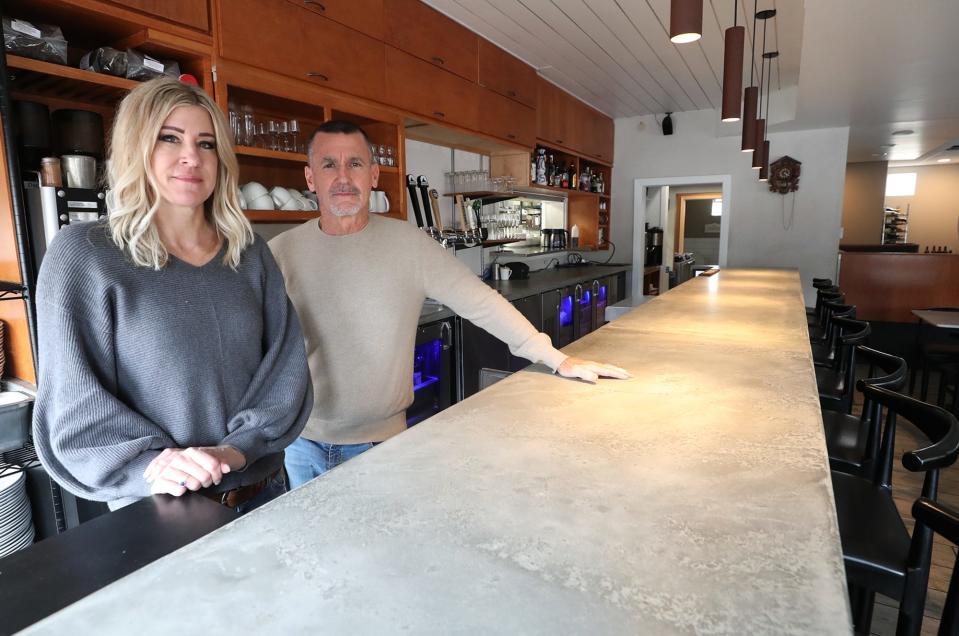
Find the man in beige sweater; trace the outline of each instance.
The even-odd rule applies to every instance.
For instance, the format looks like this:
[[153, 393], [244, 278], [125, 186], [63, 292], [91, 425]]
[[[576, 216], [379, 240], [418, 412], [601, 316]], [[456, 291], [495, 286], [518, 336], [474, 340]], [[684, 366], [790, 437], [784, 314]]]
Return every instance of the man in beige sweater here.
[[549, 337], [537, 331], [517, 310], [423, 232], [408, 224], [369, 215], [369, 193], [377, 184], [380, 168], [371, 160], [370, 145], [363, 131], [349, 122], [332, 121], [321, 126], [310, 141], [306, 182], [318, 199], [321, 218], [281, 234], [269, 243], [286, 281], [288, 293], [298, 313], [302, 327], [314, 389], [314, 407], [302, 436], [286, 449], [286, 468], [293, 488], [406, 429], [405, 410], [412, 402], [412, 353], [421, 306], [426, 297], [433, 298], [507, 343], [513, 354], [546, 365], [563, 376], [595, 381], [600, 376], [627, 378], [630, 374], [616, 367], [568, 357], [552, 347]]

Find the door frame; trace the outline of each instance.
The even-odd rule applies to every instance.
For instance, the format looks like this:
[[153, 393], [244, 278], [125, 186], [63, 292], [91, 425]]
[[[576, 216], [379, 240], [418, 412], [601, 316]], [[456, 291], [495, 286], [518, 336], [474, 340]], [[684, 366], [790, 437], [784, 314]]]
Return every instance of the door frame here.
[[[647, 189], [665, 186], [681, 186], [718, 183], [722, 184], [723, 218], [721, 225], [719, 252], [719, 267], [726, 267], [730, 228], [732, 223], [731, 206], [732, 201], [731, 174], [678, 177], [638, 178], [634, 180], [634, 194], [632, 272], [631, 297], [642, 298], [643, 272], [645, 253], [646, 195]], [[648, 219], [654, 224], [664, 224], [666, 219]], [[662, 276], [666, 276], [664, 268]]]
[[[676, 208], [677, 214], [674, 237], [674, 252], [684, 252], [684, 237], [686, 206], [686, 201], [691, 200], [714, 199], [723, 197], [721, 192], [705, 192], [701, 193], [682, 193], [676, 194]], [[720, 221], [720, 227], [722, 228], [722, 221]]]

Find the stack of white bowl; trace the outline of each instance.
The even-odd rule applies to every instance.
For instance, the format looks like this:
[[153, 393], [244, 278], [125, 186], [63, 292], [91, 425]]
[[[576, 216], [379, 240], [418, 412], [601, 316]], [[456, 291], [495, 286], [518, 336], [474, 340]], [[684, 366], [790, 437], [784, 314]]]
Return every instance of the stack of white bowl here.
[[33, 525], [30, 504], [26, 489], [26, 476], [24, 472], [19, 472], [0, 478], [0, 558], [32, 544], [35, 536], [35, 530]]

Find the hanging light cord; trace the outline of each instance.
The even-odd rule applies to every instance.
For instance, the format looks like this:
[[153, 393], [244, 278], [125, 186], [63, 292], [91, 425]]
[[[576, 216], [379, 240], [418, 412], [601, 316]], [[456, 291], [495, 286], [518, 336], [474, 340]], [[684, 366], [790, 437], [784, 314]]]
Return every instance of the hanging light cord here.
[[769, 115], [769, 109], [771, 86], [771, 75], [772, 59], [770, 59], [766, 80], [766, 123], [764, 127], [764, 141], [768, 138], [768, 134], [771, 123]]
[[738, 0], [734, 0], [734, 25], [732, 26], [736, 27], [737, 26], [738, 14]]
[[756, 32], [756, 17], [758, 2], [758, 0], [754, 0], [754, 16], [752, 38], [751, 72], [751, 85], [753, 85], [755, 78], [755, 54]]
[[763, 47], [762, 49], [763, 55], [761, 68], [760, 83], [759, 87], [760, 91], [758, 107], [757, 119], [762, 119], [762, 92], [765, 75], [765, 68], [766, 36], [766, 26], [769, 20], [764, 20], [763, 43]]

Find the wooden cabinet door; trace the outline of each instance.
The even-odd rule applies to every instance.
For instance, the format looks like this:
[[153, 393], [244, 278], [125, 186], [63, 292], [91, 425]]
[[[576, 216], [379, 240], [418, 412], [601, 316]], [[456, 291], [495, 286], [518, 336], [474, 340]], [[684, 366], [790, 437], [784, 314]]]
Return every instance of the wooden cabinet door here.
[[350, 94], [382, 101], [384, 90], [385, 45], [358, 32], [296, 6], [286, 0], [228, 0], [221, 3], [220, 20], [220, 54], [224, 57]]
[[551, 145], [568, 146], [569, 101], [565, 93], [551, 82], [539, 77], [537, 84], [537, 137]]
[[536, 113], [534, 109], [523, 105], [486, 89], [479, 89], [480, 104], [479, 113], [479, 130], [490, 135], [532, 148], [535, 144], [536, 128]]
[[597, 158], [608, 163], [612, 163], [614, 156], [614, 121], [610, 118], [601, 114], [597, 114], [596, 128], [596, 144]]
[[522, 103], [535, 109], [537, 100], [536, 87], [537, 77], [535, 69], [483, 38], [478, 38], [478, 83], [483, 86], [493, 91]]
[[383, 0], [288, 0], [288, 1], [329, 19], [354, 29], [381, 41], [385, 38], [385, 25]]
[[386, 47], [386, 102], [397, 107], [476, 131], [478, 123], [478, 86], [473, 83], [392, 47]]
[[207, 0], [113, 0], [117, 4], [146, 13], [167, 21], [180, 24], [206, 32], [210, 32], [209, 7]]
[[473, 82], [477, 82], [477, 35], [418, 0], [385, 0], [386, 42], [421, 59]]

